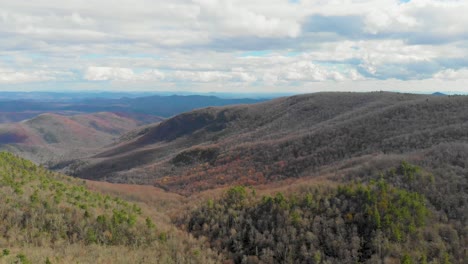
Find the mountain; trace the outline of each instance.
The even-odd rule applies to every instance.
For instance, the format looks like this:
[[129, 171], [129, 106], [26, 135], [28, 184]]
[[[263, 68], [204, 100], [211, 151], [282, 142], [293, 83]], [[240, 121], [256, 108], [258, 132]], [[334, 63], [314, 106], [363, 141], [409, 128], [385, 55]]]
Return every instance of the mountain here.
[[223, 107], [211, 107], [181, 114], [155, 125], [148, 127], [94, 156], [74, 163], [68, 172], [82, 178], [156, 185], [167, 190], [187, 194], [197, 191], [234, 184], [260, 184], [317, 175], [325, 170], [335, 173], [345, 162], [365, 163], [367, 157], [386, 158], [392, 155], [410, 155], [416, 158], [416, 153], [448, 143], [466, 143], [468, 139], [468, 96], [438, 97], [422, 95], [377, 92], [373, 93], [320, 93], [287, 97], [252, 105], [242, 105]]
[[256, 104], [204, 108], [177, 115], [161, 122], [144, 125], [125, 133], [127, 121], [119, 123], [122, 116], [106, 113], [99, 117], [42, 115], [26, 122], [27, 128], [57, 133], [55, 139], [42, 133], [33, 133], [36, 137], [21, 137], [18, 133], [2, 138], [25, 145], [51, 141], [88, 144], [84, 126], [108, 134], [121, 128], [113, 143], [98, 149], [89, 157], [61, 161], [53, 167], [88, 180], [73, 178], [51, 171], [8, 153], [0, 153], [0, 248], [0, 262], [11, 263], [309, 263], [467, 263], [468, 185], [468, 96], [445, 97], [391, 93], [319, 93], [281, 98]]
[[202, 243], [169, 227], [169, 223], [153, 209], [141, 204], [129, 202], [110, 194], [104, 194], [91, 190], [86, 182], [53, 172], [51, 172], [28, 161], [17, 157], [9, 153], [0, 152], [0, 230], [0, 246], [0, 263], [159, 263], [160, 259], [167, 263], [217, 263], [216, 256], [204, 247]]
[[204, 96], [194, 95], [180, 96], [178, 95], [166, 96], [126, 97], [117, 98], [107, 97], [83, 98], [70, 98], [71, 94], [66, 94], [61, 97], [58, 94], [51, 98], [45, 97], [41, 100], [25, 99], [19, 99], [9, 100], [4, 98], [0, 100], [0, 122], [4, 123], [20, 121], [29, 118], [45, 113], [54, 113], [64, 115], [73, 115], [86, 113], [107, 112], [160, 116], [163, 117], [169, 117], [184, 112], [208, 106], [220, 106], [238, 104], [248, 104], [266, 101], [262, 99], [225, 99], [213, 96]]
[[431, 95], [435, 96], [446, 96], [446, 94], [440, 92], [436, 92]]
[[157, 117], [139, 114], [124, 114], [103, 112], [101, 113], [67, 116], [55, 114], [42, 114], [31, 119], [17, 123], [0, 124], [0, 149], [10, 150], [39, 163], [50, 162], [55, 160], [75, 158], [88, 155], [94, 152], [97, 148], [112, 144], [117, 137], [142, 125], [161, 121], [161, 118]]

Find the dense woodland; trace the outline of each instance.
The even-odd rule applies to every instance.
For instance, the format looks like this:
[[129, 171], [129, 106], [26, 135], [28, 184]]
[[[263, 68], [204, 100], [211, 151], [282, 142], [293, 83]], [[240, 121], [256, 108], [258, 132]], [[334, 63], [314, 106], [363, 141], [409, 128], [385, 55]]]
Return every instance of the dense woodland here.
[[[221, 200], [210, 200], [179, 223], [195, 235], [208, 237], [213, 247], [217, 248], [230, 255], [235, 263], [466, 263], [468, 259], [467, 251], [468, 233], [465, 212], [454, 213], [453, 208], [448, 210], [439, 204], [438, 195], [444, 192], [436, 182], [433, 175], [424, 171], [419, 167], [403, 162], [399, 166], [383, 173], [337, 186], [322, 186], [306, 187], [294, 192], [284, 194], [279, 192], [272, 196], [257, 196], [255, 190], [239, 186], [229, 189]], [[458, 204], [457, 209], [466, 208], [466, 204]]]
[[[88, 190], [83, 181], [49, 171], [28, 161], [3, 152], [0, 156], [0, 247], [0, 263], [142, 263], [172, 263], [176, 262], [211, 263], [216, 259], [216, 255], [207, 251], [202, 254], [197, 241], [184, 241], [174, 233], [158, 228], [159, 220], [146, 216], [139, 206], [116, 197], [101, 194]], [[128, 251], [128, 256], [118, 253]]]

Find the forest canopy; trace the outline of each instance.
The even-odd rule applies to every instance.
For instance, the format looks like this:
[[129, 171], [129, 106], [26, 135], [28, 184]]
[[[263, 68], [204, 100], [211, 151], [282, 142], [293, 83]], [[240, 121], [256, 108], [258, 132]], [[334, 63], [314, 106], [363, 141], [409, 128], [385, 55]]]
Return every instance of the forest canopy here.
[[322, 186], [310, 187], [290, 193], [279, 192], [272, 196], [257, 196], [254, 190], [241, 186], [231, 187], [220, 200], [210, 200], [204, 205], [192, 212], [182, 223], [188, 231], [197, 236], [207, 237], [213, 246], [230, 255], [235, 263], [388, 263], [465, 263], [468, 259], [466, 253], [467, 231], [464, 219], [448, 219], [446, 214], [431, 203], [432, 198], [427, 196], [423, 190], [434, 183], [433, 179], [420, 168], [403, 161], [400, 166], [385, 173], [394, 179], [388, 181], [384, 174], [377, 175], [372, 179], [344, 183], [338, 186]]

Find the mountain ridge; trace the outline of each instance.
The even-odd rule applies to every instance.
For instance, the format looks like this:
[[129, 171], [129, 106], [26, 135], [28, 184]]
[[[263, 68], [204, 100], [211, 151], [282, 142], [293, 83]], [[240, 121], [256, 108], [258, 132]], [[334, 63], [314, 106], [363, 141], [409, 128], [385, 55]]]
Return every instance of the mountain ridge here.
[[319, 170], [336, 162], [374, 153], [389, 154], [408, 153], [425, 149], [438, 144], [468, 140], [468, 119], [463, 113], [468, 111], [468, 97], [458, 96], [452, 97], [376, 92], [372, 93], [320, 93], [287, 97], [252, 105], [205, 108], [181, 114], [149, 128], [133, 139], [105, 149], [95, 156], [83, 160], [77, 171], [69, 171], [79, 177], [107, 180], [113, 182], [132, 182], [155, 185], [168, 190], [184, 193], [235, 183], [255, 184], [313, 175]]

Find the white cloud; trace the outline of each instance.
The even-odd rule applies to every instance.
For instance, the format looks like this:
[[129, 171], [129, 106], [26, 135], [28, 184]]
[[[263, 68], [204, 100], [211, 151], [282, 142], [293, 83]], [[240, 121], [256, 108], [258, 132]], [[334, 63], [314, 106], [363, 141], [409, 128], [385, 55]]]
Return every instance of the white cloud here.
[[12, 84], [19, 83], [36, 82], [51, 81], [56, 80], [63, 79], [63, 77], [68, 77], [68, 78], [72, 77], [72, 73], [66, 72], [59, 72], [43, 70], [31, 71], [17, 71], [12, 69], [4, 68], [0, 68], [0, 84]]
[[[439, 72], [438, 72], [432, 76], [436, 79], [447, 80], [468, 80], [468, 68], [458, 69], [460, 70], [449, 69], [443, 70]], [[467, 87], [466, 88], [468, 92], [468, 81], [467, 83]]]
[[66, 18], [70, 19], [72, 22], [79, 26], [90, 26], [95, 25], [96, 21], [88, 17], [83, 17], [79, 14], [77, 13], [73, 13], [71, 16], [67, 17]]
[[150, 87], [216, 89], [295, 89], [309, 85], [328, 87], [342, 86], [351, 82], [360, 83], [356, 87], [348, 85], [349, 89], [358, 89], [367, 82], [398, 83], [397, 87], [404, 87], [399, 81], [414, 85], [423, 85], [416, 81], [450, 82], [466, 81], [468, 58], [468, 1], [446, 0], [413, 0], [406, 3], [396, 0], [326, 0], [293, 2], [286, 0], [175, 0], [171, 1], [125, 0], [100, 0], [91, 4], [76, 0], [1, 1], [0, 19], [0, 82], [4, 84], [16, 83], [41, 82], [41, 87], [61, 81], [67, 81], [67, 87], [109, 87], [99, 81], [133, 84], [137, 87]]
[[[211, 27], [222, 35], [233, 36], [247, 36], [249, 35], [261, 37], [296, 37], [300, 34], [301, 28], [299, 21], [300, 17], [293, 13], [298, 10], [293, 6], [287, 4], [287, 1], [271, 1], [248, 6], [247, 1], [229, 1], [223, 0], [219, 1], [207, 0], [198, 0], [194, 1], [199, 5], [200, 10], [199, 17], [206, 26]], [[262, 5], [266, 6], [258, 8]], [[287, 15], [280, 15], [281, 13]]]
[[242, 68], [233, 68], [232, 71], [231, 77], [232, 81], [247, 82], [253, 82], [257, 81], [257, 77], [254, 74], [247, 72]]
[[107, 67], [100, 67], [92, 66], [87, 68], [84, 75], [84, 79], [90, 81], [143, 81], [149, 81], [160, 80], [164, 78], [164, 74], [159, 71], [155, 70], [148, 70], [141, 73], [137, 75], [131, 68]]
[[177, 71], [173, 74], [173, 78], [175, 78], [175, 80], [185, 81], [198, 82], [221, 82], [226, 81], [229, 79], [229, 75], [225, 73], [217, 71], [203, 71], [199, 72], [195, 71]]
[[133, 70], [132, 70], [128, 68], [122, 68], [102, 67], [89, 67], [86, 71], [84, 75], [85, 80], [95, 81], [118, 80], [129, 80], [133, 79], [135, 74], [134, 74]]

